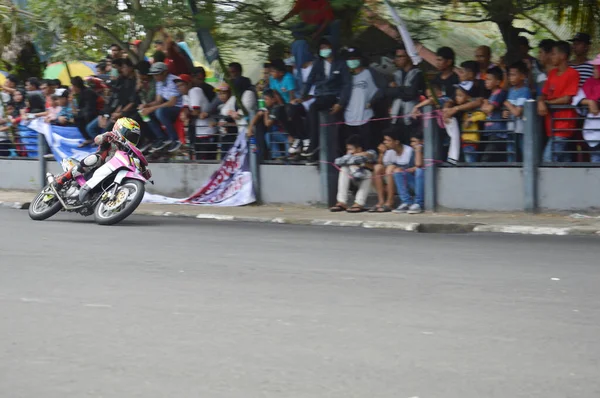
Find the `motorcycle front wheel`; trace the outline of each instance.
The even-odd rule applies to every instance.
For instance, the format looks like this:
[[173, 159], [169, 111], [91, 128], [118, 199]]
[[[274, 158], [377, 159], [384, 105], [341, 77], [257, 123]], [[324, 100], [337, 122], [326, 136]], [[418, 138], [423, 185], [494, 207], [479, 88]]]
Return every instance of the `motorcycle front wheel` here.
[[45, 220], [56, 214], [62, 209], [62, 205], [51, 190], [49, 186], [46, 186], [35, 198], [30, 204], [28, 211], [29, 216], [33, 220], [40, 221]]
[[95, 221], [100, 225], [113, 225], [122, 221], [134, 212], [141, 202], [145, 193], [145, 186], [141, 181], [132, 179], [125, 179], [115, 195], [115, 198], [109, 201], [100, 201], [97, 205], [95, 211]]

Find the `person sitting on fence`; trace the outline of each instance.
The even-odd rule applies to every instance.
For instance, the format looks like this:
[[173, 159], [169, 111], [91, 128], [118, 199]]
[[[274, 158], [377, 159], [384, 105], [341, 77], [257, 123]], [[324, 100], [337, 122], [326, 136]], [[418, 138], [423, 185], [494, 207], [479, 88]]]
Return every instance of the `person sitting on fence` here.
[[516, 162], [523, 155], [523, 137], [524, 131], [523, 112], [526, 101], [532, 98], [531, 89], [524, 84], [529, 73], [527, 66], [523, 61], [519, 61], [509, 66], [509, 80], [510, 86], [507, 99], [504, 103], [506, 109], [503, 113], [503, 117], [513, 121], [506, 126], [514, 135], [514, 143], [507, 144], [508, 162]]
[[210, 102], [201, 87], [193, 87], [193, 80], [191, 76], [187, 75], [180, 75], [175, 81], [178, 89], [182, 96], [182, 103], [183, 107], [180, 116], [185, 125], [188, 127], [188, 137], [190, 148], [191, 160], [209, 160], [215, 158], [216, 148], [214, 141], [215, 128], [214, 127], [214, 119], [210, 117], [208, 111], [210, 106]]
[[[338, 180], [337, 204], [329, 210], [332, 212], [337, 212], [346, 211], [350, 213], [359, 213], [365, 211], [365, 205], [372, 186], [371, 178], [374, 165], [378, 158], [377, 153], [373, 150], [365, 151], [361, 139], [360, 135], [350, 135], [346, 141], [346, 155], [335, 160], [335, 163], [340, 169]], [[354, 204], [348, 209], [348, 195], [351, 183], [357, 186], [358, 189], [355, 197]]]
[[69, 100], [70, 93], [67, 89], [63, 89], [63, 90], [58, 99], [58, 103], [60, 107], [60, 111], [58, 112], [56, 120], [57, 124], [64, 126], [69, 125], [73, 125], [75, 122], [75, 118], [72, 106]]
[[585, 83], [573, 101], [574, 104], [587, 106], [589, 110], [583, 128], [583, 136], [591, 151], [590, 158], [590, 162], [595, 163], [600, 163], [600, 108], [599, 104], [600, 98], [600, 54], [595, 59], [589, 62], [594, 66], [593, 75]]
[[506, 152], [506, 144], [502, 142], [507, 140], [508, 136], [505, 130], [507, 127], [505, 122], [501, 121], [503, 105], [507, 97], [507, 92], [500, 87], [504, 79], [503, 73], [501, 69], [497, 67], [489, 70], [486, 79], [486, 89], [492, 93], [482, 106], [481, 109], [487, 116], [487, 121], [485, 124], [485, 131], [483, 134], [485, 144], [483, 149], [484, 153], [482, 157], [482, 162], [491, 162], [495, 160], [505, 159], [498, 152]]
[[423, 212], [424, 206], [424, 185], [425, 179], [423, 149], [423, 140], [421, 134], [414, 134], [411, 138], [412, 158], [407, 161], [408, 155], [401, 161], [405, 164], [398, 164], [399, 159], [397, 156], [395, 162], [398, 167], [394, 170], [394, 179], [396, 187], [402, 203], [393, 213], [399, 213], [418, 214]]
[[[166, 147], [169, 152], [175, 152], [180, 148], [182, 144], [179, 140], [175, 125], [180, 113], [182, 103], [182, 99], [175, 83], [176, 76], [169, 73], [167, 65], [161, 62], [157, 62], [152, 65], [149, 72], [156, 82], [156, 97], [153, 102], [139, 105], [142, 117], [149, 116], [150, 120], [147, 123], [155, 138], [155, 142], [152, 147], [151, 152], [155, 152], [161, 150]], [[166, 132], [162, 129], [161, 125], [165, 127]]]
[[571, 49], [569, 43], [564, 41], [559, 41], [554, 44], [551, 58], [555, 69], [550, 71], [541, 95], [538, 99], [538, 112], [540, 116], [546, 117], [546, 132], [549, 138], [545, 148], [543, 158], [543, 162], [571, 162], [571, 156], [568, 152], [568, 140], [572, 137], [577, 125], [576, 120], [555, 120], [559, 119], [574, 119], [578, 116], [574, 109], [563, 109], [550, 111], [549, 105], [571, 105], [573, 97], [577, 95], [579, 84], [579, 73], [568, 65]]
[[383, 131], [384, 139], [383, 143], [378, 146], [379, 157], [378, 162], [374, 168], [374, 174], [373, 181], [378, 197], [378, 201], [377, 205], [370, 209], [369, 212], [380, 213], [391, 212], [394, 204], [395, 185], [394, 184], [394, 174], [397, 168], [405, 168], [412, 167], [413, 157], [413, 149], [401, 143], [400, 138], [399, 127], [392, 126]]
[[238, 108], [237, 99], [232, 93], [230, 86], [227, 83], [223, 82], [216, 87], [218, 97], [221, 102], [219, 106], [219, 114], [220, 120], [218, 123], [220, 136], [217, 138], [221, 144], [221, 152], [227, 152], [237, 138], [238, 132], [238, 123], [243, 117], [243, 111]]
[[270, 152], [270, 159], [285, 157], [280, 155], [286, 153], [278, 147], [287, 142], [287, 135], [282, 132], [286, 123], [284, 119], [286, 115], [284, 108], [283, 102], [278, 93], [271, 89], [264, 90], [263, 97], [266, 107], [259, 110], [249, 124], [247, 132], [247, 136], [256, 136], [259, 148], [267, 148]]

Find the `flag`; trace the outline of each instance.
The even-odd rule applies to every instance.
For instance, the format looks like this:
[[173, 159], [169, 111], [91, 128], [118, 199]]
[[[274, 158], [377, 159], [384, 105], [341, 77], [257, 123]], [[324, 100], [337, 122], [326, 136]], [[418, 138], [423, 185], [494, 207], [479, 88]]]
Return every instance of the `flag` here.
[[[209, 64], [218, 59], [219, 55], [219, 50], [209, 29], [205, 28], [198, 28], [197, 33], [198, 38], [206, 58]], [[198, 16], [198, 10], [194, 0], [189, 1], [191, 11], [193, 16], [196, 17]]]
[[393, 7], [391, 5], [388, 0], [383, 0], [388, 8], [393, 20], [397, 26], [399, 32], [403, 40], [404, 46], [414, 65], [417, 65], [422, 62], [422, 58], [418, 54], [413, 41], [404, 22]]

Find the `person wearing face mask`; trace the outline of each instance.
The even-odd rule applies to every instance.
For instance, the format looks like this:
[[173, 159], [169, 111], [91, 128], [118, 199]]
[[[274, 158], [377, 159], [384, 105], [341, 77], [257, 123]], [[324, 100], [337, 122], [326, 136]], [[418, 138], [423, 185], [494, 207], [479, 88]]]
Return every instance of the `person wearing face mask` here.
[[[302, 153], [303, 156], [314, 159], [319, 147], [319, 112], [326, 111], [338, 118], [342, 115], [342, 111], [349, 102], [352, 88], [349, 70], [344, 60], [336, 56], [336, 52], [331, 42], [327, 37], [320, 40], [319, 59], [315, 62], [306, 82], [303, 84], [302, 97], [305, 100], [309, 99], [309, 94], [313, 85], [314, 87], [314, 101], [310, 107], [308, 112], [308, 116], [310, 143], [309, 149]], [[302, 102], [299, 98], [296, 103]]]
[[[346, 59], [346, 63], [352, 75], [352, 89], [349, 102], [345, 110], [344, 117], [345, 124], [340, 135], [340, 143], [345, 142], [347, 138], [357, 134], [363, 143], [365, 150], [375, 149], [379, 143], [372, 135], [370, 121], [374, 114], [371, 104], [380, 93], [376, 80], [369, 69], [364, 66], [363, 56], [358, 48], [349, 48], [343, 53]], [[339, 148], [343, 148], [342, 144]]]

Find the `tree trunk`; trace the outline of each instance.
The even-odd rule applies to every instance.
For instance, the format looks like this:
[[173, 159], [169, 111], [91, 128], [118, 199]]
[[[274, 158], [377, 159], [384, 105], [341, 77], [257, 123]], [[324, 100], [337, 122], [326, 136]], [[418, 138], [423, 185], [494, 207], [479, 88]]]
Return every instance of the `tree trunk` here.
[[492, 21], [497, 24], [507, 48], [507, 52], [505, 56], [505, 62], [507, 66], [517, 61], [521, 60], [521, 56], [519, 46], [518, 37], [521, 30], [513, 25], [514, 21], [514, 16], [517, 11], [514, 2], [519, 0], [493, 0], [489, 3], [487, 10]]

